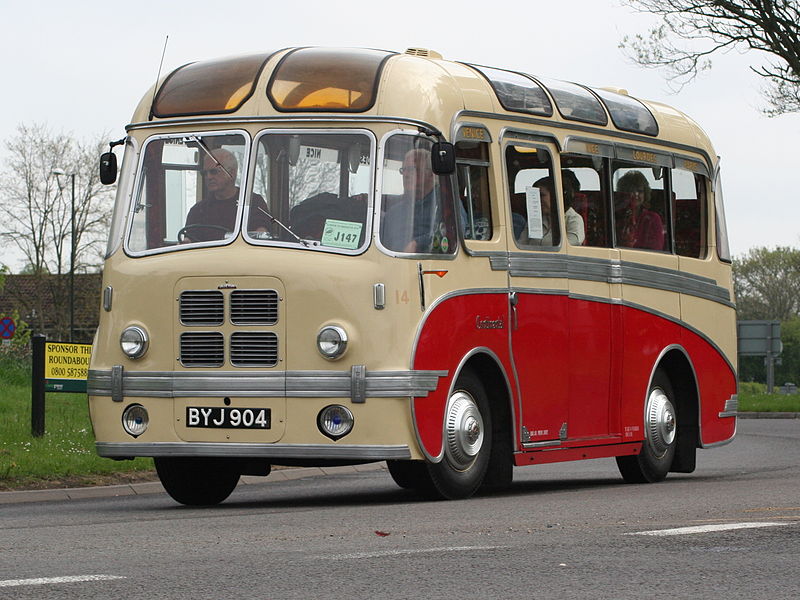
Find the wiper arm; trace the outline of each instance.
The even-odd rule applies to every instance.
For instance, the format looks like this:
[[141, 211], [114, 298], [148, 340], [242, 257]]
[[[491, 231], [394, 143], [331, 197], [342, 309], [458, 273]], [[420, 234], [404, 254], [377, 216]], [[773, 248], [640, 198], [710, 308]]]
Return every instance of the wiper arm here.
[[277, 224], [287, 232], [300, 243], [309, 248], [309, 245], [307, 241], [301, 238], [288, 227], [279, 220], [273, 216], [266, 210], [260, 206], [256, 206], [256, 208], [265, 214], [272, 222]]
[[222, 164], [212, 153], [204, 141], [200, 138], [196, 136], [190, 136], [189, 140], [190, 139], [196, 142], [200, 148], [204, 151], [229, 178], [233, 181], [234, 177]]

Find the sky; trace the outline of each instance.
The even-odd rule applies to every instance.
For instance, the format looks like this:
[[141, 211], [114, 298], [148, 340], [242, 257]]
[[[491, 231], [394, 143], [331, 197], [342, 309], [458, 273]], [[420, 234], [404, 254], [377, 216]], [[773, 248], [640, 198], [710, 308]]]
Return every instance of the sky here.
[[[749, 69], [765, 60], [757, 53], [732, 52], [712, 58], [712, 68], [676, 93], [661, 71], [638, 67], [618, 46], [625, 35], [645, 34], [658, 22], [654, 16], [637, 12], [615, 0], [533, 0], [508, 4], [467, 0], [438, 2], [407, 0], [401, 3], [305, 0], [298, 2], [223, 0], [109, 2], [92, 0], [24, 2], [0, 0], [4, 26], [0, 41], [0, 161], [5, 155], [5, 145], [20, 124], [46, 123], [52, 130], [88, 140], [105, 131], [111, 140], [123, 137], [136, 105], [156, 78], [167, 35], [163, 74], [190, 61], [305, 45], [367, 47], [401, 51], [413, 46], [434, 49], [448, 59], [500, 67], [599, 87], [610, 86], [625, 88], [635, 97], [664, 102], [690, 115], [707, 131], [721, 160], [731, 253], [739, 257], [755, 246], [800, 246], [800, 173], [797, 141], [800, 130], [800, 114], [769, 118], [761, 114], [763, 81]], [[0, 248], [0, 262], [18, 269], [8, 248]]]

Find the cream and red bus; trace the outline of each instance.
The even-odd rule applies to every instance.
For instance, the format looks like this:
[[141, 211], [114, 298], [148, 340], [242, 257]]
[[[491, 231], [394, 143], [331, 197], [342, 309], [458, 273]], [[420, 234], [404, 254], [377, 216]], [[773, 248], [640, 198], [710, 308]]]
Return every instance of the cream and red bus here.
[[[735, 435], [737, 408], [735, 310], [717, 156], [702, 129], [686, 115], [663, 104], [636, 99], [622, 89], [596, 88], [500, 68], [449, 61], [430, 50], [389, 51], [305, 47], [187, 64], [169, 73], [144, 95], [128, 127], [105, 263], [102, 305], [87, 386], [98, 454], [112, 458], [152, 457], [165, 490], [181, 504], [215, 504], [227, 498], [243, 474], [267, 475], [273, 465], [338, 465], [385, 461], [397, 485], [451, 500], [510, 485], [514, 466], [614, 456], [626, 482], [654, 482], [695, 469], [696, 449], [725, 444]], [[117, 178], [117, 163], [110, 152], [100, 162], [105, 182]]]

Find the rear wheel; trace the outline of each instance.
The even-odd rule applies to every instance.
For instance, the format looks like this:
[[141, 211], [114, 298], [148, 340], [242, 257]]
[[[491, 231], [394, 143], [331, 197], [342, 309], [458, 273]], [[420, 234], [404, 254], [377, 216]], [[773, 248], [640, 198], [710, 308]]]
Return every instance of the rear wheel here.
[[655, 374], [648, 395], [645, 410], [645, 438], [640, 453], [636, 456], [617, 457], [617, 463], [624, 480], [629, 483], [651, 483], [662, 481], [670, 470], [675, 454], [678, 428], [677, 423], [676, 402], [670, 381], [665, 372], [659, 368]]
[[161, 482], [168, 494], [179, 503], [195, 506], [217, 504], [223, 501], [232, 493], [240, 478], [240, 468], [236, 462], [218, 458], [172, 457], [155, 457], [154, 463]]
[[481, 382], [472, 372], [465, 372], [460, 376], [448, 401], [445, 413], [445, 452], [440, 462], [426, 464], [435, 490], [441, 497], [449, 499], [462, 499], [473, 495], [481, 484], [487, 471], [492, 443], [492, 422], [488, 399]]

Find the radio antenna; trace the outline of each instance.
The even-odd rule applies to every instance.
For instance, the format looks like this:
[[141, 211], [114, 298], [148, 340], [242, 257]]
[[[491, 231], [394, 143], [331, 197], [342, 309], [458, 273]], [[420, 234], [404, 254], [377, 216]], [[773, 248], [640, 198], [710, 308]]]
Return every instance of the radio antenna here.
[[154, 105], [158, 89], [158, 85], [165, 55], [169, 37], [170, 36], [166, 35], [160, 63], [158, 69], [157, 76], [154, 88], [153, 97], [151, 103], [151, 107], [149, 115], [149, 120], [152, 120], [153, 116]]

